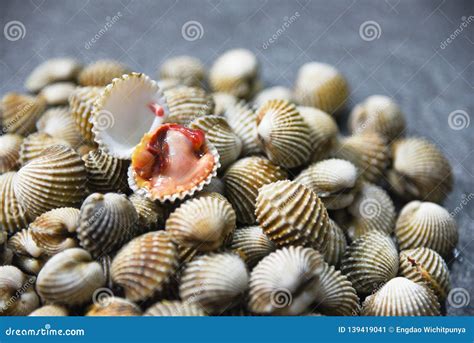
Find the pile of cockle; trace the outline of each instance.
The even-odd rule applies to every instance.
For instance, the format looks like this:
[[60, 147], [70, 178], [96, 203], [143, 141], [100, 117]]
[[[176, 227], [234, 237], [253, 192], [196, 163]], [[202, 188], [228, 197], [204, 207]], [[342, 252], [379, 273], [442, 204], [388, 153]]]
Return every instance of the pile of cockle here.
[[[456, 222], [440, 204], [452, 187], [451, 165], [436, 146], [421, 137], [405, 137], [405, 119], [400, 107], [388, 96], [372, 95], [351, 110], [348, 125], [351, 135], [342, 136], [335, 119], [350, 95], [347, 81], [335, 67], [314, 61], [299, 68], [293, 91], [284, 87], [262, 88], [257, 57], [246, 49], [235, 49], [222, 54], [207, 71], [198, 59], [187, 56], [172, 57], [160, 66], [158, 82], [141, 73], [135, 73], [116, 61], [103, 60], [84, 66], [72, 58], [49, 59], [34, 69], [24, 84], [29, 94], [7, 93], [0, 102], [0, 227], [0, 313], [4, 315], [147, 315], [158, 316], [243, 315], [440, 315], [450, 288], [449, 271], [445, 260], [451, 255], [458, 239]], [[408, 201], [398, 214], [392, 196]]]

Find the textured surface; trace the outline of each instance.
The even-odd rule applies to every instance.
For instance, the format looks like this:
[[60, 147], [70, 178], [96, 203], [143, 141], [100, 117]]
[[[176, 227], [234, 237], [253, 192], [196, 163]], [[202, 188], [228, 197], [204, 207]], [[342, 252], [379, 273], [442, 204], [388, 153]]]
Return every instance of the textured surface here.
[[[31, 70], [46, 57], [73, 55], [85, 62], [107, 57], [116, 58], [137, 70], [155, 76], [158, 66], [169, 56], [189, 53], [201, 58], [208, 67], [216, 56], [231, 47], [246, 47], [255, 51], [263, 64], [262, 71], [266, 84], [292, 86], [298, 67], [304, 62], [316, 60], [335, 64], [348, 79], [352, 90], [348, 108], [372, 94], [381, 93], [394, 97], [400, 104], [407, 117], [409, 135], [423, 135], [435, 142], [448, 157], [454, 168], [455, 188], [444, 204], [455, 216], [460, 228], [459, 256], [450, 263], [453, 287], [463, 287], [472, 300], [458, 309], [448, 304], [448, 315], [474, 314], [474, 233], [474, 162], [474, 122], [460, 130], [451, 129], [448, 119], [451, 112], [461, 110], [451, 116], [474, 120], [474, 63], [473, 59], [474, 29], [474, 6], [471, 0], [449, 1], [434, 0], [410, 1], [389, 0], [381, 1], [257, 1], [253, 0], [211, 1], [59, 1], [37, 0], [25, 1], [3, 0], [1, 4], [0, 23], [2, 30], [9, 21], [18, 20], [25, 26], [24, 38], [13, 42], [0, 35], [0, 93], [22, 89], [23, 81]], [[358, 31], [366, 21], [376, 21], [374, 40], [363, 40]], [[182, 27], [189, 21], [199, 21], [197, 37], [189, 30], [188, 40], [183, 38]], [[100, 38], [95, 43], [91, 40], [96, 35]], [[455, 39], [451, 42], [445, 42], [451, 36]], [[112, 24], [105, 30], [107, 20]], [[343, 115], [338, 122], [345, 122]]]

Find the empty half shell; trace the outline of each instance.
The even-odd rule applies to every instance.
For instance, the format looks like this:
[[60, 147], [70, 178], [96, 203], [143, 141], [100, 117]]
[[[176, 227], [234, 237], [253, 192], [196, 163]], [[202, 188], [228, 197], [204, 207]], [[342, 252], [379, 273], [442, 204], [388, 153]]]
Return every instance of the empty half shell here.
[[449, 162], [440, 150], [433, 144], [421, 138], [408, 138], [395, 141], [392, 145], [392, 157], [393, 155], [392, 167], [388, 173], [388, 178], [391, 185], [395, 192], [400, 196], [409, 200], [417, 199], [426, 201], [441, 202], [451, 190], [453, 181], [452, 176], [452, 171]]
[[76, 89], [76, 84], [72, 82], [58, 82], [47, 86], [43, 88], [40, 94], [45, 100], [48, 105], [53, 106], [64, 105], [68, 103], [68, 99], [70, 95]]
[[17, 198], [20, 203], [27, 212], [33, 216], [38, 216], [49, 210], [60, 207], [75, 207], [81, 202], [85, 195], [85, 190], [86, 174], [83, 162], [80, 158], [78, 154], [68, 147], [62, 146], [55, 146], [45, 150], [41, 156], [33, 160], [19, 170], [14, 179], [14, 191]]
[[31, 92], [37, 92], [49, 84], [60, 81], [74, 80], [82, 67], [77, 60], [70, 58], [55, 58], [47, 60], [35, 68], [28, 77], [25, 83], [25, 87]]
[[214, 113], [214, 101], [211, 95], [208, 95], [202, 88], [194, 87], [180, 86], [168, 90], [164, 92], [170, 113], [166, 120], [169, 123], [175, 123], [187, 125], [195, 119], [207, 115]]
[[13, 183], [16, 173], [14, 172], [7, 172], [7, 173], [0, 175], [0, 223], [1, 231], [5, 230], [6, 232], [11, 234], [27, 227], [33, 218], [31, 214], [21, 205], [14, 191]]
[[214, 145], [218, 152], [220, 159], [221, 166], [224, 170], [232, 163], [236, 161], [240, 155], [242, 150], [242, 143], [240, 138], [235, 134], [225, 118], [223, 117], [212, 115], [204, 116], [196, 119], [190, 123], [189, 127], [202, 130], [206, 135], [207, 139]]
[[78, 146], [82, 143], [83, 139], [70, 112], [67, 107], [55, 107], [47, 110], [37, 122], [36, 125], [38, 132], [45, 133], [52, 137], [62, 140], [74, 148]]
[[329, 218], [329, 227], [328, 242], [326, 250], [324, 254], [324, 259], [328, 264], [333, 265], [338, 269], [343, 257], [347, 247], [347, 243], [344, 232], [335, 221]]
[[341, 270], [349, 279], [359, 294], [369, 294], [391, 279], [397, 276], [399, 265], [399, 261], [397, 249], [391, 237], [376, 231], [372, 231], [357, 239], [348, 246], [341, 265]]
[[205, 81], [206, 75], [206, 71], [204, 66], [199, 59], [189, 56], [184, 55], [173, 57], [168, 59], [161, 65], [159, 74], [161, 79], [173, 79], [177, 80], [182, 84], [188, 86], [201, 86]]
[[239, 160], [230, 166], [227, 170], [223, 178], [225, 184], [226, 196], [234, 208], [236, 213], [238, 222], [249, 225], [254, 224], [256, 220], [255, 213], [255, 204], [258, 194], [258, 190], [265, 185], [280, 180], [286, 179], [287, 175], [285, 171], [265, 158], [261, 157], [248, 157]]
[[166, 216], [167, 214], [165, 208], [147, 198], [140, 196], [136, 194], [132, 194], [129, 198], [136, 210], [138, 217], [138, 221], [139, 231], [143, 232], [154, 231], [164, 227]]
[[119, 78], [124, 74], [128, 73], [128, 68], [122, 64], [116, 61], [112, 60], [100, 60], [88, 65], [82, 69], [78, 76], [78, 81], [81, 86], [88, 86], [103, 87], [111, 83], [114, 78]]
[[456, 222], [447, 210], [439, 205], [428, 202], [412, 201], [403, 207], [397, 220], [395, 228], [395, 233], [401, 250], [423, 247], [429, 248], [434, 250], [444, 257], [448, 257], [458, 242], [458, 232]]
[[127, 181], [127, 174], [129, 166], [129, 162], [126, 160], [122, 160], [109, 155], [100, 149], [96, 149], [83, 156], [82, 158], [85, 164], [87, 175], [87, 187], [90, 192], [97, 192], [101, 193], [114, 192], [120, 192], [127, 193], [129, 189]]
[[67, 207], [50, 210], [49, 211], [36, 218], [29, 226], [29, 231], [34, 242], [49, 255], [54, 255], [66, 249], [72, 248], [78, 246], [75, 232], [77, 228], [79, 216], [79, 210], [75, 208]]
[[249, 268], [253, 268], [260, 260], [271, 253], [276, 250], [276, 246], [265, 234], [259, 226], [250, 226], [236, 229], [234, 233], [230, 248], [235, 252], [245, 261]]
[[170, 215], [166, 222], [166, 230], [169, 231], [174, 241], [181, 246], [191, 247], [201, 251], [208, 251], [217, 250], [232, 233], [236, 226], [236, 215], [230, 203], [222, 196], [216, 193], [212, 193], [185, 202]]
[[141, 301], [151, 297], [156, 293], [161, 291], [178, 267], [178, 251], [176, 245], [172, 242], [171, 235], [166, 231], [157, 231], [144, 234], [132, 240], [119, 251], [113, 260], [111, 268], [111, 273], [114, 283], [123, 288], [127, 299], [134, 301]]
[[374, 294], [367, 297], [362, 306], [362, 315], [369, 316], [440, 316], [440, 305], [434, 293], [427, 287], [423, 286], [403, 277], [397, 277], [387, 282], [380, 290]]
[[78, 248], [72, 248], [59, 253], [53, 256], [44, 266], [37, 277], [36, 288], [38, 293], [44, 301], [54, 303], [77, 305], [86, 303], [91, 301], [94, 291], [105, 284], [105, 277], [102, 269], [99, 263], [93, 260], [90, 254], [85, 250]]
[[448, 268], [445, 262], [441, 256], [433, 250], [428, 248], [418, 248], [405, 250], [400, 252], [400, 275], [405, 277], [417, 283], [424, 285], [428, 285], [435, 293], [438, 297], [440, 303], [444, 302], [450, 290], [450, 277]]
[[316, 163], [303, 170], [293, 181], [308, 187], [320, 197], [327, 209], [339, 209], [347, 207], [353, 202], [357, 189], [357, 183], [358, 177], [357, 168], [351, 163], [345, 160], [337, 159], [328, 159]]
[[235, 106], [236, 106], [239, 101], [240, 100], [236, 97], [230, 94], [222, 92], [215, 92], [217, 93], [212, 93], [212, 97], [214, 101], [215, 106], [214, 110], [214, 114], [219, 115], [224, 115], [225, 112]]
[[93, 193], [86, 198], [82, 204], [78, 221], [77, 235], [80, 245], [85, 249], [91, 253], [93, 257], [98, 257], [104, 254], [108, 254], [119, 248], [137, 233], [138, 215], [132, 203], [123, 194], [111, 193], [103, 194], [97, 193]]
[[129, 300], [113, 296], [110, 290], [105, 288], [103, 289], [99, 289], [103, 292], [97, 291], [94, 303], [88, 310], [85, 314], [87, 316], [141, 316], [142, 312], [139, 306]]
[[299, 70], [296, 78], [294, 91], [297, 101], [304, 106], [310, 106], [318, 108], [328, 113], [335, 113], [343, 107], [349, 95], [348, 83], [338, 70], [332, 66], [327, 64], [315, 62], [311, 62], [303, 65]]
[[314, 162], [321, 160], [328, 157], [336, 146], [337, 142], [337, 137], [339, 133], [339, 130], [336, 122], [332, 116], [323, 111], [313, 107], [303, 106], [298, 106], [297, 109], [310, 129], [310, 137], [311, 149], [312, 151], [310, 160]]
[[311, 154], [310, 137], [310, 131], [308, 126], [297, 110], [295, 105], [283, 100], [270, 100], [262, 105], [257, 112], [257, 130], [259, 139], [266, 154], [271, 161], [285, 167], [290, 168], [300, 166], [309, 160]]
[[43, 156], [43, 152], [47, 149], [53, 146], [60, 145], [66, 146], [70, 146], [70, 144], [61, 138], [57, 138], [53, 137], [46, 133], [42, 132], [37, 132], [32, 134], [31, 134], [24, 139], [22, 144], [20, 148], [20, 161], [21, 165], [25, 165], [29, 162], [41, 156]]
[[273, 87], [267, 88], [261, 91], [257, 94], [253, 100], [253, 104], [255, 107], [259, 107], [265, 103], [270, 100], [285, 100], [289, 102], [294, 102], [293, 95], [292, 91], [288, 88], [280, 86], [275, 86]]
[[370, 183], [364, 182], [361, 186], [357, 195], [354, 201], [349, 207], [349, 211], [352, 216], [348, 226], [348, 234], [353, 239], [361, 236], [370, 231], [378, 231], [390, 235], [393, 231], [395, 225], [396, 213], [394, 204], [389, 195], [384, 189], [376, 185]]
[[6, 134], [1, 136], [0, 137], [0, 144], [1, 148], [0, 153], [0, 174], [15, 170], [19, 166], [20, 148], [23, 141], [23, 137], [19, 135], [15, 134]]
[[304, 245], [312, 247], [324, 253], [326, 248], [329, 231], [329, 219], [327, 211], [320, 198], [312, 191], [308, 188], [302, 185], [291, 181], [286, 180], [272, 183], [261, 187], [256, 202], [256, 215], [258, 223], [269, 238], [279, 246], [296, 245]]
[[39, 307], [40, 303], [39, 299], [34, 289], [35, 277], [28, 276], [21, 271], [16, 267], [8, 265], [6, 266], [0, 266], [0, 315], [5, 316], [26, 316], [34, 310]]
[[61, 316], [66, 316], [70, 315], [66, 307], [60, 305], [56, 305], [54, 304], [52, 305], [45, 305], [39, 308], [38, 308], [29, 314], [29, 316], [54, 317]]
[[249, 155], [258, 154], [262, 152], [262, 148], [259, 140], [257, 128], [257, 116], [255, 111], [247, 104], [243, 100], [241, 102], [227, 109], [224, 114], [230, 126], [241, 140], [242, 144], [242, 155], [246, 156]]
[[87, 143], [91, 143], [95, 140], [93, 135], [91, 119], [93, 107], [95, 102], [100, 95], [103, 89], [102, 87], [77, 87], [75, 91], [69, 96], [69, 110], [78, 130]]
[[179, 301], [175, 300], [175, 301], [164, 300], [155, 304], [150, 307], [145, 311], [144, 316], [164, 316], [168, 317], [185, 316], [207, 316], [206, 312], [197, 304], [186, 302]]
[[180, 297], [185, 302], [200, 305], [207, 313], [219, 314], [238, 302], [243, 296], [248, 287], [249, 277], [246, 266], [242, 259], [237, 255], [232, 253], [215, 253], [197, 257], [188, 263], [181, 278], [180, 291]]
[[233, 49], [226, 52], [217, 58], [210, 70], [209, 75], [209, 79], [212, 89], [217, 92], [222, 92], [229, 93], [240, 98], [250, 98], [258, 89], [260, 85], [258, 80], [259, 68], [258, 60], [253, 52], [245, 49]]
[[405, 128], [405, 118], [398, 105], [394, 100], [389, 97], [381, 95], [373, 95], [364, 100], [363, 102], [355, 106], [350, 115], [349, 120], [349, 124], [352, 134], [358, 134], [370, 132], [374, 132], [379, 134], [384, 137], [389, 141], [399, 138], [404, 132]]
[[21, 135], [26, 135], [34, 131], [35, 131], [35, 124], [38, 119], [43, 113], [46, 106], [46, 102], [44, 98], [40, 96], [31, 96], [12, 92], [4, 95], [0, 103], [0, 124], [3, 133], [15, 133]]
[[144, 134], [154, 130], [162, 123], [169, 111], [164, 98], [157, 84], [146, 75], [137, 73], [130, 73], [115, 79], [108, 85], [97, 99], [93, 107], [91, 119], [92, 129], [96, 141], [101, 149], [113, 157], [124, 159], [130, 159], [134, 148], [140, 141]]
[[377, 183], [381, 180], [390, 161], [390, 151], [384, 138], [375, 133], [366, 133], [366, 134], [347, 137], [340, 140], [339, 145], [335, 148], [334, 153], [335, 157], [347, 160], [351, 162], [357, 167], [362, 178], [367, 181]]

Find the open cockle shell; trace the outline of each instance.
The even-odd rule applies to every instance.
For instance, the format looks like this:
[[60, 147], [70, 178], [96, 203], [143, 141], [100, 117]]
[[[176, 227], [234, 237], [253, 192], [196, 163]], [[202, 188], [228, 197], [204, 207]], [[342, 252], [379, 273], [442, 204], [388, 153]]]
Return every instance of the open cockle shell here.
[[229, 247], [241, 257], [251, 269], [263, 258], [276, 250], [276, 246], [265, 234], [259, 226], [250, 226], [248, 227], [239, 228], [234, 231], [232, 242]]
[[201, 316], [207, 316], [206, 312], [197, 304], [175, 300], [175, 301], [164, 300], [155, 304], [150, 307], [145, 311], [144, 316], [160, 316], [171, 317], [194, 316], [192, 317]]
[[0, 316], [23, 316], [27, 315], [37, 308], [40, 304], [39, 299], [34, 289], [35, 277], [26, 275], [14, 266], [6, 265], [8, 266], [0, 266]]
[[428, 202], [412, 201], [403, 207], [397, 220], [395, 228], [395, 233], [401, 250], [423, 247], [429, 248], [434, 250], [444, 257], [448, 257], [455, 247], [458, 241], [458, 231], [456, 222], [447, 210], [438, 204]]
[[325, 251], [328, 242], [329, 228], [329, 217], [325, 206], [316, 194], [308, 188], [292, 181], [285, 180], [271, 183], [260, 188], [258, 196], [256, 200], [256, 208], [255, 212], [257, 221], [269, 238], [279, 246], [298, 245], [313, 247], [321, 252]]
[[99, 60], [88, 65], [82, 69], [78, 76], [78, 81], [81, 86], [88, 86], [103, 87], [111, 83], [114, 78], [118, 78], [125, 74], [129, 72], [128, 68], [119, 62], [112, 60]]
[[20, 203], [14, 192], [13, 182], [16, 175], [16, 172], [8, 172], [0, 176], [0, 232], [4, 230], [8, 233], [12, 234], [24, 228], [26, 228], [33, 218], [31, 214], [25, 210], [25, 209]]
[[48, 261], [40, 272], [37, 279], [36, 288], [38, 293], [45, 302], [73, 305], [78, 305], [91, 302], [94, 291], [105, 284], [105, 277], [102, 269], [99, 263], [93, 260], [90, 254], [85, 250], [78, 248], [72, 248], [59, 253], [55, 255]]
[[367, 297], [362, 306], [362, 310], [361, 314], [365, 316], [440, 316], [440, 305], [434, 293], [428, 287], [416, 283], [404, 277], [397, 277], [387, 282], [380, 290], [374, 294]]
[[83, 66], [76, 60], [71, 58], [67, 58], [56, 58], [47, 60], [36, 67], [26, 79], [25, 86], [30, 92], [37, 92], [49, 84], [60, 81], [74, 80]]
[[1, 136], [0, 137], [0, 148], [1, 146], [0, 155], [0, 174], [15, 170], [19, 166], [20, 148], [23, 141], [23, 137], [19, 135], [15, 134], [6, 134]]
[[418, 248], [405, 250], [400, 252], [400, 275], [420, 284], [429, 286], [437, 295], [440, 303], [444, 302], [450, 290], [450, 277], [448, 267], [442, 257], [438, 253], [431, 249], [427, 248]]
[[165, 100], [157, 84], [146, 75], [137, 73], [131, 73], [115, 79], [103, 91], [94, 104], [91, 120], [93, 133], [100, 148], [113, 157], [124, 159], [130, 159], [135, 146], [139, 143], [145, 133], [152, 131], [162, 123], [169, 111]]
[[32, 96], [11, 92], [4, 95], [0, 103], [0, 126], [2, 130], [2, 134], [9, 133], [15, 133], [21, 135], [26, 135], [33, 132], [35, 129], [35, 124], [38, 119], [43, 113], [46, 107], [46, 102], [44, 98], [40, 96]]
[[55, 107], [46, 111], [38, 121], [37, 120], [36, 126], [39, 132], [48, 134], [50, 136], [64, 141], [72, 147], [76, 148], [82, 143], [83, 139], [70, 112], [67, 107]]

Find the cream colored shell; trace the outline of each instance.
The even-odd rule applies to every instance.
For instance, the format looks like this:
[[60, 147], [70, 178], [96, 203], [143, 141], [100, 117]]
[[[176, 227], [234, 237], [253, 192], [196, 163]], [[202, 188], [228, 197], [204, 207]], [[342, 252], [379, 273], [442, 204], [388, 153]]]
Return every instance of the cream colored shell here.
[[14, 266], [6, 265], [8, 266], [0, 266], [0, 315], [5, 316], [23, 316], [27, 315], [37, 308], [40, 304], [39, 299], [34, 289], [35, 277], [29, 277]]
[[206, 115], [213, 114], [215, 105], [212, 96], [207, 94], [202, 88], [194, 87], [180, 86], [168, 90], [164, 92], [164, 95], [169, 108], [169, 115], [166, 119], [166, 122], [187, 125], [195, 119]]
[[200, 316], [207, 316], [206, 312], [197, 304], [192, 303], [184, 302], [177, 300], [171, 301], [167, 300], [163, 300], [151, 306], [145, 311], [144, 316], [163, 316], [167, 317]]
[[293, 94], [291, 90], [285, 87], [281, 86], [275, 86], [264, 89], [258, 93], [255, 97], [252, 102], [255, 107], [259, 107], [269, 100], [285, 100], [290, 102], [294, 102], [293, 98]]
[[2, 129], [2, 133], [15, 133], [21, 135], [27, 135], [35, 130], [35, 123], [45, 110], [46, 102], [42, 96], [32, 96], [11, 92], [4, 95], [0, 103], [0, 126]]
[[265, 234], [259, 226], [250, 226], [236, 229], [233, 235], [232, 241], [230, 245], [230, 249], [237, 253], [246, 263], [251, 269], [263, 258], [276, 250], [276, 246]]
[[257, 123], [257, 116], [255, 111], [247, 104], [243, 100], [241, 102], [226, 109], [223, 115], [225, 116], [230, 126], [237, 135], [242, 140], [242, 155], [245, 156], [258, 154], [262, 152], [262, 148], [258, 138]]
[[205, 80], [206, 76], [206, 71], [204, 66], [199, 59], [185, 55], [168, 58], [161, 66], [159, 73], [161, 79], [176, 79], [182, 84], [189, 86], [202, 86]]
[[20, 148], [20, 161], [21, 165], [25, 165], [29, 162], [39, 157], [43, 156], [43, 152], [47, 149], [57, 145], [66, 146], [70, 147], [70, 144], [66, 141], [60, 138], [53, 137], [46, 133], [42, 132], [38, 132], [31, 134], [24, 139], [22, 144]]
[[84, 141], [69, 110], [67, 107], [55, 107], [46, 111], [37, 122], [36, 125], [38, 132], [45, 133], [53, 137], [64, 141], [74, 148], [78, 147]]
[[92, 130], [92, 124], [90, 120], [92, 115], [93, 107], [96, 100], [100, 95], [103, 89], [100, 87], [77, 87], [75, 91], [69, 96], [69, 110], [78, 130], [86, 141], [86, 143], [90, 143], [94, 142], [94, 138]]
[[14, 192], [13, 181], [16, 175], [16, 172], [7, 172], [7, 173], [0, 175], [0, 226], [2, 229], [0, 232], [4, 230], [9, 233], [13, 233], [27, 227], [30, 221], [33, 219], [31, 214], [22, 206]]
[[70, 95], [76, 89], [76, 84], [72, 82], [56, 82], [58, 83], [50, 84], [43, 88], [40, 94], [46, 101], [47, 105], [53, 106], [64, 105], [68, 103], [68, 99]]
[[0, 174], [15, 170], [19, 166], [20, 148], [23, 141], [23, 137], [19, 135], [15, 134], [6, 134], [1, 136], [0, 137], [0, 148], [1, 146], [0, 155]]
[[127, 67], [117, 61], [111, 60], [98, 60], [84, 67], [81, 71], [78, 76], [78, 81], [81, 86], [88, 86], [103, 87], [111, 83], [114, 78], [118, 78], [125, 74], [129, 72]]
[[25, 86], [30, 92], [37, 92], [49, 84], [60, 81], [73, 80], [81, 69], [82, 67], [80, 63], [76, 60], [71, 58], [53, 58], [55, 59], [50, 59], [37, 66], [26, 79]]
[[142, 311], [138, 305], [126, 299], [116, 297], [111, 294], [110, 290], [104, 289], [102, 298], [100, 298], [101, 293], [97, 291], [97, 298], [93, 305], [91, 305], [85, 314], [87, 316], [128, 316], [142, 316]]

